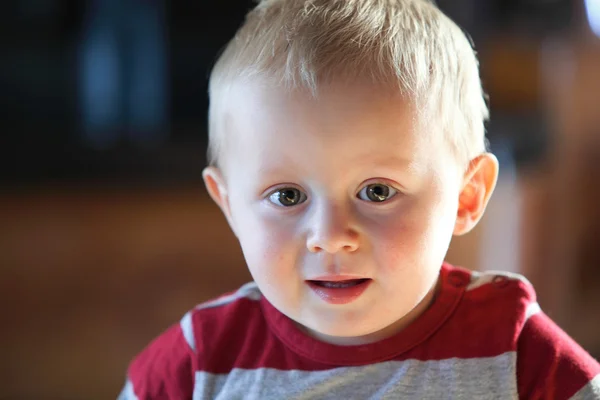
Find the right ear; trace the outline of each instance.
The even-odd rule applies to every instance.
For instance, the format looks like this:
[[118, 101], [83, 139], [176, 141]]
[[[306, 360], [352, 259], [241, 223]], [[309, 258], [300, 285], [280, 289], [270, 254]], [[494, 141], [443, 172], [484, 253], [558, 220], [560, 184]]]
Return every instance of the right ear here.
[[227, 187], [221, 171], [218, 167], [209, 166], [204, 169], [202, 173], [203, 179], [207, 190], [210, 196], [223, 212], [234, 234], [236, 234], [230, 210]]

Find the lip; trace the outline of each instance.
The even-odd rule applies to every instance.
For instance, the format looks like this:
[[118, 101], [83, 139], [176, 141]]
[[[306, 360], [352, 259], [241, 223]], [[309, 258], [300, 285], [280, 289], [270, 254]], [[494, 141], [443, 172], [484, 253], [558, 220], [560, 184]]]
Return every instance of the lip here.
[[[372, 282], [372, 279], [361, 278], [336, 275], [337, 276], [322, 277], [312, 280], [307, 280], [306, 283], [315, 293], [321, 299], [330, 304], [337, 304], [337, 305], [350, 303], [360, 297]], [[366, 279], [365, 281], [349, 287], [333, 288], [324, 287], [317, 284], [313, 281], [321, 281], [338, 282], [348, 280], [355, 280], [357, 279]]]

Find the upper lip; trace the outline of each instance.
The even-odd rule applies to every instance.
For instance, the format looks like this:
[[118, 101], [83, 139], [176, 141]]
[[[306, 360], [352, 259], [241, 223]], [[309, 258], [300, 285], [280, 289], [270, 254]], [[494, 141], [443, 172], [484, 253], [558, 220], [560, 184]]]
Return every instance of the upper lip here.
[[369, 279], [368, 277], [362, 276], [343, 274], [334, 275], [336, 274], [332, 275], [325, 275], [319, 276], [312, 278], [306, 280], [309, 281], [326, 281], [333, 282], [364, 279]]

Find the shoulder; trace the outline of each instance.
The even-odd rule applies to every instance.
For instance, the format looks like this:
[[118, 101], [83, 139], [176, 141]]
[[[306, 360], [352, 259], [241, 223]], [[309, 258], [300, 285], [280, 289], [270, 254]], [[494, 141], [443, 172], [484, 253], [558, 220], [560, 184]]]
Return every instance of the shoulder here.
[[256, 319], [260, 319], [261, 309], [258, 301], [262, 295], [254, 283], [248, 283], [236, 291], [198, 305], [184, 315], [179, 322], [171, 326], [154, 340], [134, 358], [128, 369], [128, 378], [120, 399], [160, 399], [191, 398], [196, 371], [200, 370], [217, 373], [223, 368], [227, 368], [227, 359], [221, 351], [225, 345], [234, 348], [244, 343], [242, 339]]
[[127, 373], [127, 381], [118, 400], [157, 399], [187, 398], [193, 389], [192, 380], [194, 365], [194, 355], [187, 343], [180, 324], [172, 326], [155, 339], [133, 359], [129, 366]]
[[535, 399], [600, 399], [600, 364], [545, 314], [539, 310], [528, 319], [521, 332], [518, 343], [517, 356], [517, 378], [520, 398]]
[[[520, 274], [503, 271], [496, 271], [492, 270], [483, 272], [475, 271], [470, 271], [470, 278], [469, 282], [466, 286], [465, 297], [469, 305], [476, 305], [480, 308], [484, 308], [485, 312], [489, 315], [490, 311], [494, 311], [496, 317], [508, 317], [515, 325], [515, 329], [519, 329], [526, 321], [529, 317], [539, 311], [539, 306], [537, 302], [537, 297], [534, 288], [527, 278]], [[497, 323], [497, 319], [492, 320]]]
[[469, 344], [469, 348], [476, 347], [479, 355], [493, 356], [500, 353], [515, 354], [517, 387], [520, 398], [533, 399], [600, 399], [600, 365], [567, 334], [546, 315], [539, 306], [534, 288], [523, 275], [500, 271], [473, 272], [459, 268], [448, 266], [449, 270], [448, 275], [460, 276], [465, 287], [464, 297], [453, 318], [457, 326], [468, 326], [472, 338], [486, 338], [487, 340], [477, 340], [477, 344]]
[[[243, 286], [236, 291], [197, 306], [182, 318], [181, 325], [185, 337], [189, 346], [196, 354], [200, 355], [198, 369], [210, 373], [228, 373], [233, 367], [233, 357], [245, 355], [252, 347], [252, 340], [262, 340], [268, 329], [263, 314], [263, 309], [260, 302], [262, 295], [256, 284], [252, 282]], [[230, 357], [225, 357], [224, 349]]]
[[185, 314], [180, 323], [187, 341], [194, 351], [202, 350], [207, 345], [206, 340], [220, 337], [229, 331], [241, 329], [246, 325], [251, 323], [252, 317], [259, 316], [262, 312], [259, 303], [262, 295], [255, 282], [249, 282], [237, 290], [210, 301], [200, 304]]
[[[450, 317], [439, 329], [435, 343], [442, 355], [463, 358], [489, 358], [500, 357], [509, 361], [514, 355], [521, 330], [529, 317], [539, 309], [535, 293], [530, 283], [522, 275], [498, 271], [476, 272], [446, 264], [442, 273], [442, 291], [453, 292], [459, 297]], [[446, 345], [449, 341], [453, 342], [453, 346]], [[445, 297], [439, 296], [440, 302]]]
[[479, 297], [492, 298], [498, 297], [505, 300], [507, 293], [527, 304], [536, 303], [537, 300], [534, 288], [527, 278], [520, 274], [511, 272], [490, 270], [482, 272], [478, 271], [469, 271], [470, 277], [466, 290], [469, 294], [475, 298]]
[[468, 317], [471, 321], [475, 320], [482, 329], [489, 327], [495, 329], [500, 329], [499, 333], [515, 344], [521, 330], [529, 318], [540, 311], [535, 290], [529, 281], [521, 274], [499, 271], [487, 271], [483, 272], [469, 271], [455, 267], [451, 267], [449, 274], [460, 273], [467, 276], [464, 283], [465, 289], [464, 296], [458, 311]]

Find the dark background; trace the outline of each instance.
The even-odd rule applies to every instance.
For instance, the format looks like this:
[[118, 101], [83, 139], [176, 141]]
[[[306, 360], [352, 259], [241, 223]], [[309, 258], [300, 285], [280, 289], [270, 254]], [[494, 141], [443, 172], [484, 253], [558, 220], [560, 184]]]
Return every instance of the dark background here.
[[[218, 51], [225, 45], [254, 3], [250, 1], [185, 1], [163, 2], [158, 0], [94, 1], [23, 0], [18, 2], [5, 2], [0, 8], [0, 117], [2, 132], [2, 181], [10, 185], [25, 185], [55, 182], [74, 182], [82, 185], [97, 182], [145, 182], [149, 184], [179, 181], [197, 181], [203, 164], [206, 139], [207, 77]], [[107, 78], [100, 69], [89, 73], [96, 82], [119, 81], [125, 87], [141, 71], [134, 61], [126, 59], [132, 48], [147, 45], [147, 58], [158, 58], [163, 70], [147, 80], [165, 88], [155, 99], [165, 116], [159, 121], [149, 121], [150, 126], [137, 128], [137, 141], [130, 138], [126, 105], [114, 106], [124, 114], [113, 119], [103, 136], [114, 138], [102, 144], [90, 143], [84, 132], [82, 89], [82, 53], [110, 45], [121, 59], [121, 77]], [[575, 9], [569, 0], [536, 1], [532, 0], [493, 1], [443, 0], [438, 4], [472, 35], [479, 50], [484, 52], [489, 43], [502, 35], [513, 35], [524, 42], [538, 41], [545, 36], [560, 34], [573, 28]], [[537, 126], [534, 132], [509, 138], [519, 160], [525, 162], [540, 156], [545, 138]], [[146, 40], [137, 41], [127, 29], [136, 14], [151, 14], [145, 23]], [[117, 43], [95, 43], [85, 38], [103, 31]], [[534, 109], [531, 114], [514, 116], [516, 123], [525, 124], [536, 117]], [[506, 111], [496, 105], [492, 97], [493, 112], [500, 114]], [[493, 124], [489, 131], [494, 140], [496, 136]], [[122, 87], [114, 97], [124, 96]], [[141, 95], [137, 102], [144, 102]]]

